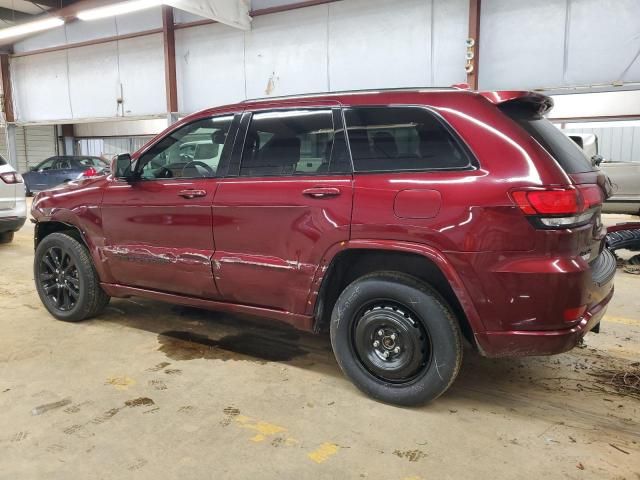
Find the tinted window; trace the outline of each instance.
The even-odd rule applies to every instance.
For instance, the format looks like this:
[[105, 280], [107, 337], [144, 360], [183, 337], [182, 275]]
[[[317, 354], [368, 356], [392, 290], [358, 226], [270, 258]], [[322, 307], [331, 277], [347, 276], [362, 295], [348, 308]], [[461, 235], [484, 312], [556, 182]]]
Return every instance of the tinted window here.
[[343, 135], [335, 132], [333, 122], [333, 114], [331, 110], [298, 110], [294, 111], [257, 113], [253, 115], [246, 137], [240, 171], [240, 176], [276, 176], [300, 174], [304, 175], [343, 171], [348, 159], [346, 148], [342, 149], [338, 145], [344, 145]]
[[345, 110], [345, 117], [355, 172], [378, 171], [395, 171], [466, 168], [470, 166], [469, 158], [449, 131], [432, 113], [425, 109], [414, 107], [362, 107]]
[[507, 104], [500, 109], [514, 120], [528, 132], [536, 141], [541, 144], [568, 174], [593, 171], [594, 169], [582, 150], [576, 144], [545, 118], [533, 112], [529, 109], [523, 108], [517, 105], [509, 105]]
[[5, 159], [1, 156], [0, 157], [0, 166], [6, 165], [7, 163]]
[[233, 119], [232, 116], [221, 117], [202, 119], [184, 126], [171, 133], [162, 139], [141, 157], [141, 177], [146, 179], [163, 178], [178, 178], [215, 177], [226, 139]]

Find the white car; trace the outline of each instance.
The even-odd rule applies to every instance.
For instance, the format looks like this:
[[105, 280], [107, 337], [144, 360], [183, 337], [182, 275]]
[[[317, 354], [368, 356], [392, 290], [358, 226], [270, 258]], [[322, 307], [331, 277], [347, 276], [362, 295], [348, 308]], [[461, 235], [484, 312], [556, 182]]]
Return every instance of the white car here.
[[0, 243], [7, 243], [12, 241], [15, 232], [19, 230], [25, 223], [27, 213], [25, 184], [20, 174], [0, 156]]
[[602, 212], [607, 213], [617, 213], [635, 215], [640, 215], [640, 162], [629, 162], [604, 159], [598, 154], [598, 140], [596, 134], [586, 133], [572, 133], [567, 135], [582, 149], [586, 156], [606, 174], [611, 181], [613, 189], [613, 195], [604, 202]]

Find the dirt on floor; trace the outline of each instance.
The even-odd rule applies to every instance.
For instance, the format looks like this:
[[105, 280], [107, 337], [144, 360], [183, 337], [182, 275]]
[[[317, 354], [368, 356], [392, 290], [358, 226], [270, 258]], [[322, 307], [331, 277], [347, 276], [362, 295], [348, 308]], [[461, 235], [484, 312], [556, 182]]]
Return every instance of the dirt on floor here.
[[436, 402], [420, 408], [401, 408], [378, 403], [361, 394], [342, 375], [332, 355], [328, 337], [311, 335], [259, 320], [136, 299], [113, 299], [103, 316], [77, 325], [56, 321], [43, 309], [32, 283], [32, 225], [26, 225], [12, 244], [0, 246], [0, 479], [233, 478], [326, 478], [419, 479], [502, 478], [640, 479], [640, 276], [618, 271], [615, 295], [599, 334], [588, 334], [583, 346], [565, 354], [549, 357], [490, 360], [467, 348], [462, 371], [452, 388]]

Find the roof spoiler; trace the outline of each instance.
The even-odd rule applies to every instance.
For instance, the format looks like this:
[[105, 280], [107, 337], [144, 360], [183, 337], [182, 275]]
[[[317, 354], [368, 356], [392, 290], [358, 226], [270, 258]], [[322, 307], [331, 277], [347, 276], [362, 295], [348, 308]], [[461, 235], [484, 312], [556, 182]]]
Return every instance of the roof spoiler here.
[[504, 106], [508, 105], [521, 106], [525, 107], [540, 115], [544, 115], [553, 108], [554, 103], [552, 98], [542, 94], [530, 91], [486, 91], [484, 92], [477, 92], [482, 96], [497, 106]]

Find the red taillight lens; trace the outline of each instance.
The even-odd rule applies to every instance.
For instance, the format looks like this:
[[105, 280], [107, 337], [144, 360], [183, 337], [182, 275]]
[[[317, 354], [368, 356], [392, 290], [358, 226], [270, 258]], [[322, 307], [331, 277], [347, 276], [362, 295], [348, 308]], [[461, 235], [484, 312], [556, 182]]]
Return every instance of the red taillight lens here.
[[510, 192], [512, 199], [525, 215], [532, 217], [535, 226], [542, 228], [567, 228], [586, 224], [592, 219], [595, 211], [593, 208], [603, 203], [603, 195], [598, 185], [577, 185], [579, 186], [551, 187], [541, 189], [519, 190]]
[[586, 304], [578, 307], [565, 309], [563, 316], [566, 323], [567, 322], [571, 322], [575, 321], [579, 319], [583, 316], [587, 308]]
[[81, 175], [81, 177], [86, 178], [93, 177], [98, 175], [98, 171], [95, 168], [91, 167], [84, 171]]
[[516, 203], [526, 215], [571, 215], [584, 211], [584, 206], [582, 197], [577, 189], [571, 188], [561, 189], [538, 190], [524, 191], [518, 191], [512, 192], [512, 196]]
[[599, 186], [595, 185], [578, 185], [578, 188], [584, 200], [584, 206], [585, 210], [602, 204], [604, 200], [603, 192]]
[[0, 178], [6, 183], [8, 184], [12, 184], [23, 183], [23, 179], [22, 177], [19, 173], [15, 172], [6, 172], [8, 173], [4, 173], [0, 174]]

